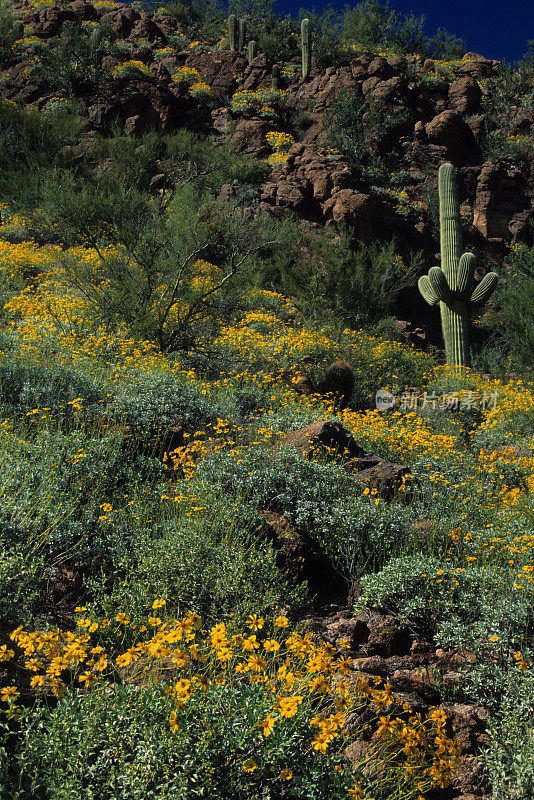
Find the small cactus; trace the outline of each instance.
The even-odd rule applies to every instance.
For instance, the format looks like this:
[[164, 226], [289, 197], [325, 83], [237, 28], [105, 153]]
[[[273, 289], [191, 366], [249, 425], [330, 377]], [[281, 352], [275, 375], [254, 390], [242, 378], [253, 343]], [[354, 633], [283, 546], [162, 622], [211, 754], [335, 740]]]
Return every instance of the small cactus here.
[[243, 19], [239, 19], [238, 26], [238, 47], [237, 49], [241, 52], [245, 46], [247, 30], [247, 26], [246, 19], [241, 18]]
[[248, 45], [248, 60], [249, 64], [256, 58], [258, 49], [257, 46], [257, 42], [253, 40], [251, 40]]
[[474, 289], [475, 257], [473, 253], [466, 252], [461, 255], [462, 248], [459, 206], [455, 170], [451, 163], [445, 163], [440, 166], [438, 180], [440, 215], [441, 267], [432, 267], [427, 275], [420, 277], [418, 285], [422, 296], [432, 306], [440, 306], [442, 329], [445, 344], [447, 364], [461, 367], [470, 366], [470, 312], [481, 307], [491, 295], [499, 279], [495, 272], [489, 272]]
[[230, 50], [235, 52], [238, 44], [239, 34], [239, 28], [238, 21], [235, 15], [231, 14], [228, 18], [228, 36], [230, 44]]
[[274, 64], [272, 68], [271, 75], [272, 80], [271, 81], [271, 89], [277, 91], [280, 87], [280, 65]]
[[309, 77], [311, 65], [311, 52], [312, 48], [311, 37], [311, 27], [309, 18], [302, 19], [301, 28], [301, 40], [302, 62], [302, 76], [305, 81]]

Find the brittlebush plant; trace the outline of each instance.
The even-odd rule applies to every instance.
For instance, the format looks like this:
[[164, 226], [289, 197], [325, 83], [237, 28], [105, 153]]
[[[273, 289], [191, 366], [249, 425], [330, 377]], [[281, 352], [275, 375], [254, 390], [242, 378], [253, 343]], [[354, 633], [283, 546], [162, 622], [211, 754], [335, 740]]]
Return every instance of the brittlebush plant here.
[[[145, 624], [138, 626], [136, 644], [114, 656], [95, 641], [101, 631], [111, 628], [120, 643], [132, 622], [124, 612], [117, 613], [114, 620], [95, 621], [84, 616], [85, 608], [78, 608], [77, 633], [57, 629], [28, 632], [19, 627], [10, 636], [22, 652], [24, 668], [33, 673], [29, 685], [39, 693], [62, 698], [77, 693], [84, 697], [112, 691], [122, 684], [148, 690], [158, 688], [165, 693], [170, 731], [178, 738], [191, 736], [191, 729], [213, 725], [213, 736], [204, 741], [204, 747], [223, 747], [225, 758], [218, 762], [230, 785], [253, 796], [260, 787], [289, 785], [287, 797], [297, 797], [304, 786], [317, 785], [317, 797], [327, 788], [332, 798], [413, 798], [430, 788], [448, 785], [457, 747], [445, 732], [446, 714], [438, 709], [424, 718], [406, 705], [396, 705], [389, 683], [363, 678], [350, 679], [352, 662], [344, 653], [326, 642], [314, 642], [310, 633], [291, 632], [285, 615], [269, 620], [252, 613], [241, 630], [230, 619], [204, 630], [200, 616], [190, 611], [181, 619], [162, 619], [165, 600], [155, 600]], [[366, 735], [364, 755], [352, 766], [343, 754], [350, 740]], [[10, 716], [17, 715], [17, 687], [7, 686], [1, 691]], [[365, 712], [369, 722], [349, 734], [346, 724], [350, 714], [353, 720]], [[15, 652], [5, 648], [0, 655], [5, 660], [14, 660]]]

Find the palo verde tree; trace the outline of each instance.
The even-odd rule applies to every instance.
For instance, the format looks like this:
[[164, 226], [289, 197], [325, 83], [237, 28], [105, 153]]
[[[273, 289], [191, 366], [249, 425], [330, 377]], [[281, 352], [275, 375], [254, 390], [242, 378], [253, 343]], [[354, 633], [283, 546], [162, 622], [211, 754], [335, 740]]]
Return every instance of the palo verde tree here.
[[45, 228], [66, 244], [90, 247], [96, 256], [92, 264], [82, 264], [72, 253], [64, 252], [59, 259], [67, 284], [78, 291], [89, 303], [94, 322], [114, 332], [125, 326], [129, 334], [155, 343], [165, 352], [201, 347], [216, 327], [236, 309], [244, 291], [257, 279], [263, 259], [267, 259], [274, 248], [287, 246], [291, 233], [289, 227], [263, 217], [246, 214], [232, 205], [218, 201], [193, 182], [185, 182], [160, 196], [153, 197], [126, 183], [101, 180], [97, 182], [78, 181], [65, 171], [48, 177], [41, 209], [33, 215], [36, 229]]

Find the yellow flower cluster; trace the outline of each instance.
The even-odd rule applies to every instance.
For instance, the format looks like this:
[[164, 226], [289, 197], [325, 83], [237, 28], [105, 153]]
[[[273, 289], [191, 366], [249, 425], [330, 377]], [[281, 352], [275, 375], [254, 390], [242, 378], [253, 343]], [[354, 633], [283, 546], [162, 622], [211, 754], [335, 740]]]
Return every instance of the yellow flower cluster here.
[[173, 73], [171, 78], [172, 82], [176, 84], [183, 83], [190, 86], [201, 82], [201, 77], [198, 71], [193, 68], [184, 66], [178, 69]]
[[144, 62], [137, 60], [130, 60], [122, 63], [113, 68], [111, 73], [113, 78], [121, 75], [123, 71], [130, 69], [134, 69], [145, 74], [150, 74], [150, 71], [148, 67]]
[[274, 167], [283, 164], [287, 161], [289, 150], [294, 143], [293, 137], [289, 134], [281, 132], [271, 131], [266, 134], [267, 141], [274, 153], [268, 157], [267, 162], [270, 166]]
[[[28, 632], [19, 627], [9, 636], [22, 652], [24, 666], [32, 673], [31, 686], [42, 692], [48, 691], [61, 698], [68, 692], [67, 677], [88, 691], [111, 685], [114, 669], [120, 670], [124, 681], [148, 684], [162, 681], [170, 703], [169, 724], [172, 730], [180, 731], [182, 714], [188, 714], [190, 701], [195, 698], [196, 714], [203, 704], [217, 703], [217, 686], [231, 691], [243, 682], [263, 687], [255, 724], [263, 736], [265, 748], [274, 729], [297, 722], [309, 727], [308, 741], [301, 744], [320, 756], [325, 754], [336, 739], [347, 739], [345, 723], [349, 714], [368, 708], [376, 715], [396, 704], [390, 684], [361, 678], [349, 683], [347, 678], [352, 668], [352, 661], [330, 643], [315, 643], [310, 633], [285, 632], [289, 625], [287, 617], [280, 615], [270, 620], [253, 613], [247, 619], [242, 629], [223, 621], [203, 630], [201, 617], [190, 611], [183, 618], [163, 620], [155, 614], [166, 606], [165, 599], [156, 599], [146, 622], [137, 627], [138, 642], [115, 657], [91, 639], [96, 634], [114, 625], [117, 636], [132, 625], [130, 617], [119, 611], [113, 621], [106, 619], [96, 622], [85, 616], [86, 608], [78, 606], [78, 634], [59, 629]], [[417, 781], [426, 788], [447, 786], [458, 751], [455, 744], [445, 733], [446, 713], [438, 708], [424, 718], [404, 704], [404, 716], [385, 715], [375, 722], [375, 740], [380, 742], [381, 755], [389, 754], [385, 764], [393, 758], [402, 765], [405, 785]], [[10, 714], [16, 711], [17, 687], [7, 686], [0, 690], [0, 700], [9, 704]], [[243, 761], [243, 771], [251, 772], [258, 768], [257, 757]], [[1, 658], [8, 661], [14, 657], [13, 651], [4, 651]], [[283, 777], [289, 781], [293, 775], [288, 766]]]

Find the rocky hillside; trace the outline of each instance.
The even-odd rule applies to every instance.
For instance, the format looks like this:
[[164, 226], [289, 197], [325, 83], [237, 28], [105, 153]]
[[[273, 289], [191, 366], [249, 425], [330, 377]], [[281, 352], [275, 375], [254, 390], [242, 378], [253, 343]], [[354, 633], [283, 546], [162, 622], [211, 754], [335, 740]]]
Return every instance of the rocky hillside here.
[[[356, 51], [348, 63], [319, 70], [313, 65], [308, 80], [301, 80], [299, 39], [293, 37], [293, 62], [283, 62], [280, 77], [273, 80], [273, 62], [260, 52], [248, 63], [247, 51], [231, 52], [224, 37], [220, 43], [188, 42], [174, 17], [163, 9], [148, 13], [120, 3], [76, 1], [71, 3], [38, 5], [25, 1], [16, 6], [23, 25], [23, 38], [14, 44], [12, 63], [1, 73], [4, 98], [45, 109], [59, 97], [81, 100], [86, 111], [85, 128], [74, 155], [82, 160], [94, 141], [117, 117], [124, 129], [138, 135], [152, 128], [169, 133], [182, 126], [228, 138], [236, 150], [263, 160], [277, 150], [272, 171], [251, 201], [277, 215], [293, 213], [313, 226], [348, 224], [363, 243], [396, 237], [401, 251], [422, 250], [431, 262], [438, 251], [435, 202], [438, 166], [448, 159], [458, 168], [461, 209], [467, 245], [477, 249], [481, 272], [502, 261], [511, 245], [532, 242], [531, 221], [534, 217], [534, 138], [533, 76], [525, 69], [514, 72], [498, 62], [469, 52], [459, 61], [439, 62], [413, 55], [403, 56]], [[83, 35], [69, 53], [64, 46], [63, 92], [42, 53], [58, 47], [59, 34], [80, 23]], [[154, 188], [165, 186], [165, 164], [153, 176]], [[223, 195], [244, 198], [239, 186], [223, 186]], [[273, 132], [285, 135], [273, 141]]]

